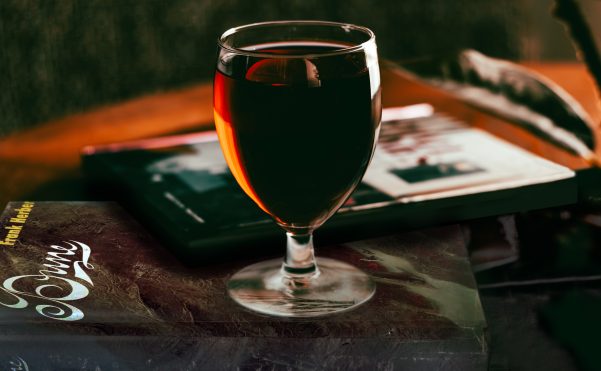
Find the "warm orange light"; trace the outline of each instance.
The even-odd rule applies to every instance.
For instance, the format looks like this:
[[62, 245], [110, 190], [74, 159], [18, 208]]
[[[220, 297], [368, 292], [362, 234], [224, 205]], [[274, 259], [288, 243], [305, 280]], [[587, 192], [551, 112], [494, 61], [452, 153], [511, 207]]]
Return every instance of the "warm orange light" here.
[[222, 82], [217, 80], [223, 77], [217, 75], [215, 79], [214, 90], [214, 120], [221, 147], [226, 161], [235, 179], [243, 190], [260, 208], [269, 213], [267, 209], [259, 198], [249, 182], [247, 174], [241, 163], [236, 137], [230, 121], [223, 116], [223, 113], [228, 114], [227, 103], [223, 98], [226, 96], [222, 90], [224, 88]]
[[245, 169], [242, 167], [234, 133], [230, 123], [224, 120], [218, 112], [214, 109], [214, 114], [216, 129], [220, 142], [223, 153], [230, 170], [240, 186], [249, 197], [251, 197], [260, 208], [269, 213], [268, 211], [259, 198], [250, 184]]

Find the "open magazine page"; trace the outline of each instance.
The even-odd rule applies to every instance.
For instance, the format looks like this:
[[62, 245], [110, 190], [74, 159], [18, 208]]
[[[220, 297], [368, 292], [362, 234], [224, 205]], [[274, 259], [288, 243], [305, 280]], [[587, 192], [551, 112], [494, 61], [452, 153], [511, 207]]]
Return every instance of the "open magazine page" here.
[[385, 123], [382, 127], [379, 144], [363, 182], [396, 200], [392, 202], [408, 202], [484, 192], [564, 179], [575, 175], [570, 170], [534, 155], [479, 129], [470, 126], [444, 114], [437, 113], [430, 116], [409, 120], [392, 120]]

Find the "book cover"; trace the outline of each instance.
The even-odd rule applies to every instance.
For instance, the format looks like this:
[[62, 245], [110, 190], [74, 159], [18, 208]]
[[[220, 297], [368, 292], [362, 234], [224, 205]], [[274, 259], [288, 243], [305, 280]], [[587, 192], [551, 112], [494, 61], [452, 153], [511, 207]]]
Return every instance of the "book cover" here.
[[[333, 243], [379, 235], [405, 228], [412, 228], [568, 204], [576, 201], [576, 182], [572, 171], [535, 155], [442, 113], [436, 113], [427, 103], [408, 107], [384, 109], [380, 139], [371, 163], [361, 183], [343, 207], [317, 232], [317, 236]], [[203, 133], [86, 148], [82, 157], [84, 170], [92, 187], [122, 201], [179, 255], [186, 259], [217, 259], [241, 252], [235, 249], [241, 241], [269, 249], [281, 236], [281, 230], [240, 189], [227, 167], [214, 132]]]
[[231, 274], [247, 264], [249, 260], [238, 260], [218, 265], [192, 268], [179, 262], [140, 225], [115, 203], [83, 202], [10, 202], [0, 219], [0, 368], [43, 370], [70, 369], [98, 370], [233, 369], [287, 368], [300, 369], [401, 369], [426, 370], [456, 367], [460, 369], [486, 369], [488, 352], [485, 319], [459, 227], [443, 227], [338, 245], [317, 247], [317, 256], [334, 257], [357, 266], [372, 276], [378, 287], [371, 301], [349, 312], [322, 318], [292, 320], [257, 315], [237, 306], [226, 294], [225, 283]]

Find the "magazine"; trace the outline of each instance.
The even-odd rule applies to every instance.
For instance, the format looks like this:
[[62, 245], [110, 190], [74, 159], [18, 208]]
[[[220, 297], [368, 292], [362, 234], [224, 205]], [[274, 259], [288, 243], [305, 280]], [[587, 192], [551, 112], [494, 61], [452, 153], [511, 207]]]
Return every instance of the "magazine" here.
[[[571, 170], [539, 157], [434, 109], [427, 103], [408, 107], [384, 109], [378, 146], [362, 182], [336, 215], [318, 231], [334, 240], [343, 236], [349, 239], [382, 233], [383, 229], [415, 228], [421, 226], [572, 203], [576, 200], [576, 183]], [[93, 188], [105, 191], [109, 189], [160, 234], [166, 234], [189, 246], [214, 245], [227, 246], [241, 241], [261, 243], [267, 237], [280, 237], [282, 233], [272, 220], [244, 194], [229, 171], [221, 151], [216, 132], [200, 133], [85, 148], [83, 154], [83, 166]], [[352, 235], [361, 231], [368, 233], [364, 236]]]

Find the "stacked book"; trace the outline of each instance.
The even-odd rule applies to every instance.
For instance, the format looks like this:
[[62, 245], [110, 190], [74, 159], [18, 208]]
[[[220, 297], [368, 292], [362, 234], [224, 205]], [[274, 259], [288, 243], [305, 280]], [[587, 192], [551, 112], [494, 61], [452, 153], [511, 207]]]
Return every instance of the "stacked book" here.
[[359, 267], [372, 276], [377, 285], [376, 294], [369, 302], [350, 312], [322, 318], [292, 320], [257, 315], [238, 306], [226, 295], [225, 282], [231, 274], [250, 262], [242, 260], [219, 265], [190, 267], [183, 264], [117, 204], [92, 202], [10, 202], [0, 218], [4, 242], [0, 254], [0, 364], [3, 368], [41, 370], [74, 369], [162, 370], [169, 369], [255, 369], [279, 367], [283, 369], [414, 369], [486, 369], [488, 354], [485, 320], [460, 229], [456, 227], [442, 227], [381, 238], [316, 248], [318, 256], [334, 257]]

